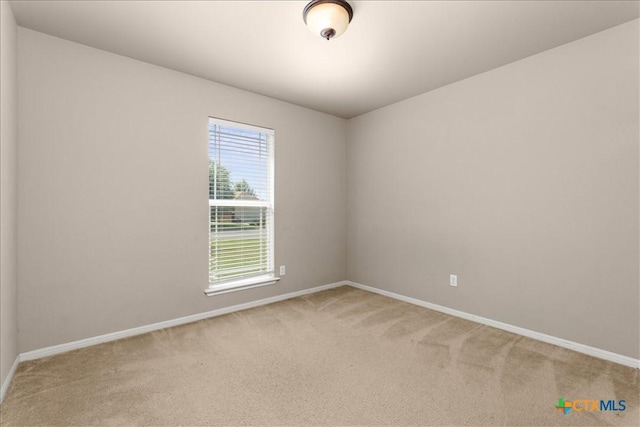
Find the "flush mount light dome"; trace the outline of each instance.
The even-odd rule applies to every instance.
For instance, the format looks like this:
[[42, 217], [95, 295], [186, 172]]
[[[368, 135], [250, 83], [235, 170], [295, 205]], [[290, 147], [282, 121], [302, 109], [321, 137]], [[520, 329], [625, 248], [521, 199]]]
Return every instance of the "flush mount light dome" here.
[[350, 5], [346, 1], [340, 0], [314, 0], [307, 4], [303, 11], [303, 18], [312, 33], [319, 35], [328, 40], [339, 36], [345, 32], [349, 23], [351, 22], [353, 15], [353, 11]]

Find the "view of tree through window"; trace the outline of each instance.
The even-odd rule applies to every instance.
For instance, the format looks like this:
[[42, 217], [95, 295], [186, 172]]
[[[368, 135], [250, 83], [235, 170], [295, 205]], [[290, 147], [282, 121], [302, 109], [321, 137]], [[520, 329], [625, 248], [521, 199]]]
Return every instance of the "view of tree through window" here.
[[210, 119], [209, 128], [209, 195], [210, 217], [210, 255], [209, 276], [211, 285], [273, 274], [273, 131], [214, 119]]

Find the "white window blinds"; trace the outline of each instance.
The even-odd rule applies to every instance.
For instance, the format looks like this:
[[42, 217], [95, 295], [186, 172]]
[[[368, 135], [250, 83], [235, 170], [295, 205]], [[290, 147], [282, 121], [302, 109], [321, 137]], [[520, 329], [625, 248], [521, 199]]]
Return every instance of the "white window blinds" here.
[[211, 287], [267, 277], [274, 277], [273, 248], [273, 216], [274, 134], [273, 130], [210, 118], [209, 123], [209, 193], [210, 227], [209, 280]]

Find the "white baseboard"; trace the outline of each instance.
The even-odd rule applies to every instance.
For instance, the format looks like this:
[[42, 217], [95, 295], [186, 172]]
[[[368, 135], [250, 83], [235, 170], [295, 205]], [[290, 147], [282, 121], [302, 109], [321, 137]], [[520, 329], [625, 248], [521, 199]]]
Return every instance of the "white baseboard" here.
[[23, 353], [19, 356], [19, 361], [26, 361], [54, 355], [102, 343], [113, 341], [167, 328], [201, 320], [276, 302], [341, 286], [347, 285], [347, 282], [338, 282], [330, 284], [267, 298], [250, 302], [174, 319], [143, 326], [120, 331], [62, 344], [43, 348]]
[[0, 403], [11, 383], [19, 362], [37, 359], [99, 344], [201, 320], [276, 302], [347, 285], [409, 303], [507, 331], [589, 355], [599, 358], [635, 368], [640, 368], [640, 360], [604, 350], [541, 333], [493, 320], [413, 298], [350, 281], [343, 281], [276, 296], [170, 320], [102, 335], [22, 353], [17, 357], [0, 389]]
[[354, 282], [348, 281], [346, 283], [351, 286], [357, 288], [423, 307], [468, 320], [517, 334], [540, 341], [555, 345], [572, 350], [598, 358], [634, 368], [640, 369], [640, 360], [608, 351], [534, 331], [460, 311], [446, 307], [387, 291]]
[[20, 361], [20, 355], [17, 355], [7, 375], [0, 388], [0, 402], [1, 404], [9, 388]]

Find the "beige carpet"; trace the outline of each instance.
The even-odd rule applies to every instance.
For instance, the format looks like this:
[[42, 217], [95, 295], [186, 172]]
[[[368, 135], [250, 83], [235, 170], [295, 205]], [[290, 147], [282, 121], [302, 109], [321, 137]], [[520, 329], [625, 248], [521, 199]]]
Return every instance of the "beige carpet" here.
[[[21, 364], [0, 411], [1, 426], [32, 425], [640, 425], [640, 371], [346, 286], [265, 306]], [[554, 408], [559, 399], [627, 400], [625, 412], [569, 412], [566, 416]]]

